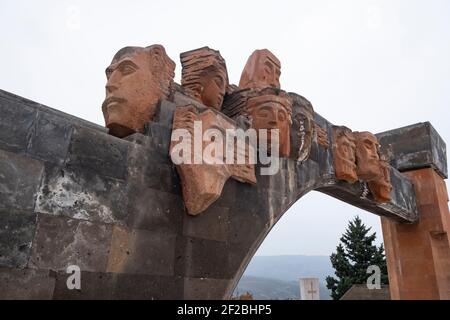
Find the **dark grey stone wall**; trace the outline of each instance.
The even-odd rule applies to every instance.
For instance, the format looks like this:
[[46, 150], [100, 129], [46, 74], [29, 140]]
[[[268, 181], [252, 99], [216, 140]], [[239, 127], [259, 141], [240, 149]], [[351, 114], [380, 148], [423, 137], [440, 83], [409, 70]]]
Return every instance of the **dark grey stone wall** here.
[[[203, 213], [195, 217], [187, 215], [183, 202], [178, 175], [168, 156], [173, 110], [191, 100], [178, 93], [160, 104], [157, 122], [148, 124], [145, 134], [135, 134], [123, 140], [109, 135], [104, 128], [0, 90], [0, 218], [0, 298], [58, 299], [223, 299], [229, 296], [251, 258], [269, 231], [288, 208], [304, 194], [313, 189], [321, 191], [375, 213], [408, 222], [418, 219], [412, 184], [393, 168], [392, 175], [397, 194], [390, 204], [378, 205], [369, 197], [360, 197], [364, 187], [361, 183], [350, 185], [334, 180], [331, 150], [313, 143], [310, 159], [301, 164], [289, 159], [280, 159], [280, 170], [275, 176], [261, 176], [257, 167], [257, 187], [231, 180], [226, 183], [221, 198]], [[81, 290], [67, 290], [68, 265], [78, 265], [81, 269]], [[331, 135], [331, 124], [317, 114], [315, 121]]]

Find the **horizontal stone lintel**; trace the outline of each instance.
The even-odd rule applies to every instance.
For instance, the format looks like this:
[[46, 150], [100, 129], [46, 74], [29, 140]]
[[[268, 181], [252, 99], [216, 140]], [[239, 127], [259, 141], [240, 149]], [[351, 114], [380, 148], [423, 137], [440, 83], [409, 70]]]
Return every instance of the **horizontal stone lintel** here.
[[409, 171], [428, 167], [432, 167], [437, 173], [445, 179], [448, 177], [447, 166], [446, 145], [441, 137], [429, 122], [423, 122], [396, 129], [391, 130], [376, 134], [381, 146], [381, 151], [388, 156], [392, 166], [400, 171]]

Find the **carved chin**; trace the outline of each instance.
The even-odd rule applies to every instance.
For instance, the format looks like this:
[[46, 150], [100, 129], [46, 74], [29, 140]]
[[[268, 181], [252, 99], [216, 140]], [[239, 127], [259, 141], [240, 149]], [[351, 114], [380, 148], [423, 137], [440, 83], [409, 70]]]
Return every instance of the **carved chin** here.
[[125, 137], [134, 133], [136, 131], [135, 130], [116, 122], [111, 123], [107, 124], [107, 128], [109, 129], [109, 133], [114, 136], [121, 138]]

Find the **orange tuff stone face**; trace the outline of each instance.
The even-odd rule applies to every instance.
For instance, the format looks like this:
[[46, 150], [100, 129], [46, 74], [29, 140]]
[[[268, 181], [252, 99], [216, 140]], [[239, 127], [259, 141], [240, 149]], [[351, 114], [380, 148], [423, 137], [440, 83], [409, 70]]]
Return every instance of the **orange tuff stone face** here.
[[[254, 165], [249, 163], [247, 158], [245, 164], [227, 164], [225, 159], [226, 149], [226, 129], [236, 129], [231, 120], [227, 119], [223, 116], [210, 110], [199, 112], [195, 106], [190, 105], [177, 108], [174, 115], [173, 130], [182, 129], [190, 134], [190, 140], [186, 140], [190, 146], [188, 150], [183, 149], [181, 153], [187, 152], [186, 158], [190, 159], [190, 163], [175, 164], [180, 177], [182, 187], [183, 197], [187, 210], [190, 215], [196, 215], [204, 211], [215, 201], [220, 197], [223, 188], [226, 181], [231, 177], [241, 182], [256, 184], [256, 179]], [[179, 144], [183, 142], [184, 136], [182, 141], [172, 141], [170, 147], [172, 162], [180, 152]], [[194, 126], [201, 124], [201, 136], [196, 138]], [[202, 143], [200, 148], [196, 150], [194, 139], [202, 139]], [[213, 143], [218, 143], [220, 138], [223, 144], [215, 148]], [[214, 139], [209, 140], [204, 137], [210, 138], [208, 134], [209, 132]]]
[[267, 49], [263, 49], [261, 50], [255, 50], [249, 58], [245, 66], [240, 79], [239, 86], [241, 88], [247, 88], [262, 89], [268, 87], [280, 88], [280, 83], [279, 79], [281, 74], [281, 64], [277, 57]]
[[358, 179], [356, 171], [356, 149], [355, 138], [353, 132], [347, 127], [342, 126], [340, 127], [333, 127], [333, 153], [335, 174], [337, 179], [344, 180], [350, 183], [355, 183]]
[[228, 76], [225, 61], [218, 51], [205, 47], [202, 48], [186, 52], [181, 54], [182, 72], [182, 76], [181, 83], [195, 99], [207, 106], [217, 110], [221, 109], [225, 93], [228, 86]]
[[110, 134], [119, 137], [124, 137], [135, 132], [142, 132], [144, 128], [144, 124], [153, 120], [156, 106], [159, 100], [167, 97], [171, 85], [173, 81], [175, 65], [173, 61], [167, 56], [163, 47], [159, 45], [154, 45], [146, 48], [136, 47], [127, 47], [120, 50], [115, 56], [111, 64], [107, 67], [106, 72], [107, 81], [106, 88], [106, 97], [102, 105], [102, 109], [106, 125], [109, 129]]
[[388, 162], [384, 159], [380, 159], [379, 165], [382, 175], [376, 180], [372, 181], [368, 183], [369, 188], [376, 202], [381, 203], [385, 203], [391, 201], [391, 194], [392, 188], [390, 176], [390, 171]]
[[279, 134], [278, 136], [279, 154], [282, 157], [288, 157], [290, 152], [290, 133], [292, 102], [287, 96], [264, 95], [251, 98], [247, 101], [246, 112], [253, 129], [258, 130], [258, 145], [260, 146], [265, 143], [262, 139], [259, 129], [267, 129], [267, 149], [270, 153], [272, 143], [275, 142], [276, 135], [273, 135], [269, 130], [277, 129]]
[[380, 178], [381, 174], [382, 175], [379, 163], [378, 145], [379, 146], [377, 138], [373, 134], [369, 132], [355, 132], [356, 144], [356, 156], [357, 172], [358, 178], [366, 182], [375, 180]]

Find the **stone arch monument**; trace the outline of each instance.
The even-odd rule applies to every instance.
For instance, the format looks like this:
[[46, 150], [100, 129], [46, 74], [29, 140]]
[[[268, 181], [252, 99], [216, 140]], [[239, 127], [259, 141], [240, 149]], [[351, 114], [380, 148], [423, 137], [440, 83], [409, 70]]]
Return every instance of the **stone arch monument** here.
[[[225, 62], [219, 52], [206, 47], [181, 54], [183, 73], [182, 86], [173, 82], [174, 64], [160, 44], [145, 48], [129, 47], [119, 50], [107, 70], [106, 97], [102, 107], [107, 129], [4, 91], [0, 91], [0, 298], [79, 299], [224, 299], [229, 297], [248, 263], [266, 235], [289, 207], [309, 191], [316, 190], [381, 216], [392, 299], [450, 299], [450, 258], [448, 197], [444, 181], [447, 176], [446, 145], [428, 121], [376, 134], [356, 132], [342, 125], [334, 125], [314, 111], [310, 102], [298, 94], [284, 92], [280, 87], [280, 62], [269, 50], [257, 50], [249, 58], [238, 87], [229, 83]], [[195, 133], [199, 122], [203, 125], [199, 135], [212, 128], [217, 131], [254, 129], [255, 139], [244, 137], [242, 144], [232, 148], [234, 161], [240, 154], [245, 162], [195, 163], [207, 147], [204, 143], [174, 138], [176, 128], [183, 134]], [[77, 265], [81, 271], [81, 290], [68, 290], [66, 267]], [[188, 156], [193, 163], [178, 162], [171, 151], [178, 150], [184, 140], [194, 151]], [[260, 132], [276, 129], [277, 134], [266, 137]], [[268, 162], [261, 161], [260, 149], [266, 150]], [[215, 149], [214, 156], [224, 157], [220, 149]], [[256, 154], [255, 164], [249, 160]]]

